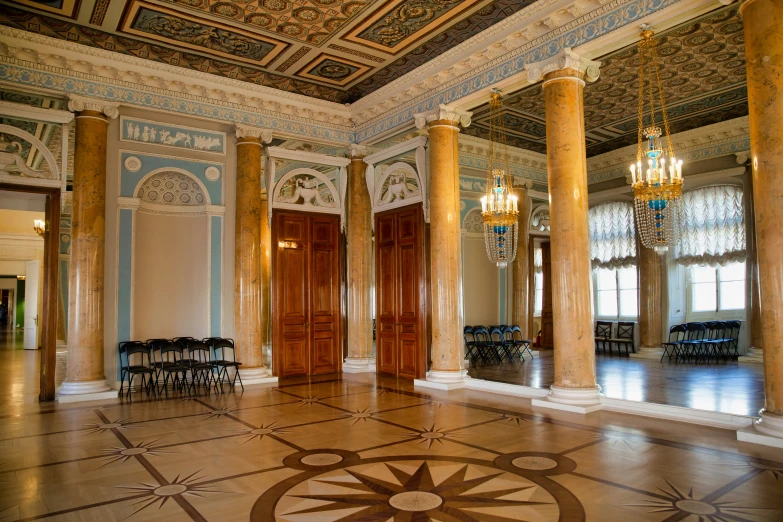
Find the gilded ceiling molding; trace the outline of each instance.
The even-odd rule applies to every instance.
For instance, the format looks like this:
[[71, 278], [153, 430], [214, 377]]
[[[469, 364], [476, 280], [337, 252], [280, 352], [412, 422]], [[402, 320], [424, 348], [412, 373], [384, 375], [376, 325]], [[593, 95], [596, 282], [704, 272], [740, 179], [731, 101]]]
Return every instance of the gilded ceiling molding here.
[[110, 119], [116, 119], [119, 115], [119, 103], [103, 100], [102, 99], [80, 96], [73, 94], [68, 94], [68, 110], [72, 112], [79, 112], [87, 110], [102, 113]]
[[571, 48], [565, 48], [557, 55], [545, 61], [529, 64], [526, 68], [528, 81], [532, 83], [538, 82], [547, 74], [571, 70], [576, 71], [583, 76], [585, 82], [594, 82], [599, 78], [601, 62], [589, 60], [584, 58], [579, 54], [573, 52]]

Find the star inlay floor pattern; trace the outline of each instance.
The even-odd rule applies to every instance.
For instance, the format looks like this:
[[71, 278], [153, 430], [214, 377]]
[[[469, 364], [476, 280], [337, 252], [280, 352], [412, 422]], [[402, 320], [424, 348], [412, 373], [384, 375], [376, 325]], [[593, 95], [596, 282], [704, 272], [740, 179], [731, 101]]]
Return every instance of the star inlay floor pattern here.
[[462, 390], [445, 393], [414, 389], [411, 383], [375, 376], [323, 376], [316, 379], [289, 380], [272, 387], [249, 387], [243, 392], [163, 400], [135, 397], [132, 403], [106, 401], [92, 405], [28, 404], [0, 418], [0, 520], [119, 520], [306, 522], [390, 521], [489, 522], [518, 521], [754, 521], [783, 520], [783, 451], [736, 442], [734, 432], [602, 411], [587, 416], [533, 411], [529, 400]]

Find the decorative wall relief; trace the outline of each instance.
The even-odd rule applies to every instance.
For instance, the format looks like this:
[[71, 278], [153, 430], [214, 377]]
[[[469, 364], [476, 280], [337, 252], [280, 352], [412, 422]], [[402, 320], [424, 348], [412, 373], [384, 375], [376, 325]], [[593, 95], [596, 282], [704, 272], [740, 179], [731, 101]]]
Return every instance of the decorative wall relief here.
[[303, 168], [292, 171], [283, 178], [277, 185], [275, 197], [275, 203], [286, 205], [309, 207], [319, 207], [323, 210], [328, 209], [333, 209], [339, 212], [337, 191], [329, 179], [318, 171]]
[[464, 238], [482, 240], [484, 239], [484, 225], [481, 213], [481, 208], [473, 208], [467, 212], [462, 222], [462, 234]]
[[[17, 127], [5, 124], [0, 124], [0, 172], [34, 178], [60, 180], [58, 165], [56, 159], [43, 142], [28, 132]], [[34, 146], [43, 156], [49, 169], [48, 171], [35, 170], [28, 167], [23, 156], [30, 150], [30, 146]]]
[[148, 177], [137, 190], [136, 195], [139, 199], [153, 203], [181, 205], [203, 205], [209, 202], [200, 184], [190, 176], [176, 171], [164, 171]]
[[382, 174], [377, 185], [374, 203], [376, 207], [384, 207], [394, 203], [410, 203], [421, 200], [421, 191], [419, 185], [418, 175], [413, 167], [405, 163], [400, 162], [389, 166]]
[[225, 154], [226, 140], [226, 134], [221, 132], [167, 124], [152, 121], [126, 117], [121, 117], [120, 125], [121, 141], [126, 141], [159, 145], [177, 148], [220, 154]]

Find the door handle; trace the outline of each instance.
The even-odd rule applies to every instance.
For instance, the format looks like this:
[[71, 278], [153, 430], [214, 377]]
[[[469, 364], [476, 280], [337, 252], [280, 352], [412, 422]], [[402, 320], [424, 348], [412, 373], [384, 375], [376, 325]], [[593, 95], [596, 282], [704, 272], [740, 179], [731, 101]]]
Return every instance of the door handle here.
[[309, 330], [309, 322], [305, 322], [305, 327], [308, 332]]
[[38, 319], [38, 315], [37, 314], [34, 318], [35, 325], [37, 326]]

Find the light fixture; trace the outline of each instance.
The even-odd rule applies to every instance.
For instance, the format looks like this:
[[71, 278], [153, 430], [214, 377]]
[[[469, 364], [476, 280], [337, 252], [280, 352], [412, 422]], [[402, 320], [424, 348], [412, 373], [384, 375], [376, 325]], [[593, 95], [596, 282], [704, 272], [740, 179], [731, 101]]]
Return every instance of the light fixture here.
[[34, 225], [33, 227], [35, 231], [40, 237], [44, 237], [44, 236], [46, 232], [46, 226], [45, 221], [41, 220], [34, 220]]
[[491, 94], [490, 107], [488, 159], [486, 193], [481, 199], [486, 251], [489, 259], [500, 268], [504, 268], [515, 259], [518, 239], [518, 220], [517, 196], [513, 194], [513, 179], [508, 168], [508, 156], [502, 110], [501, 91], [493, 90]]
[[[630, 166], [637, 222], [642, 244], [661, 255], [678, 243], [682, 218], [682, 160], [677, 160], [674, 154], [661, 82], [656, 46], [651, 27], [645, 24], [641, 26], [642, 30], [639, 51], [640, 64], [638, 71], [639, 92], [638, 99], [638, 146], [636, 162]], [[659, 114], [656, 110], [656, 94], [658, 99]]]

